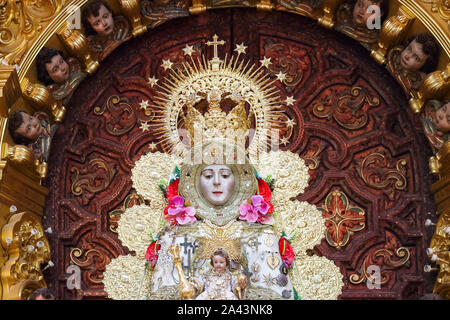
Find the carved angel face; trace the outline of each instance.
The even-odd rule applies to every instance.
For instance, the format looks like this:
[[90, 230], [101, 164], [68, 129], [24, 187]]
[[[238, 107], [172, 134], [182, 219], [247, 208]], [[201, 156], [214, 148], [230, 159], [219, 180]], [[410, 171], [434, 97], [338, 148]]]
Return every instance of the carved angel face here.
[[433, 117], [433, 121], [435, 124], [437, 129], [442, 132], [445, 133], [450, 132], [450, 102], [449, 102], [437, 110], [436, 111]]
[[98, 16], [95, 17], [92, 15], [88, 17], [88, 20], [91, 26], [94, 30], [99, 36], [106, 36], [110, 35], [113, 31], [114, 27], [114, 19], [112, 13], [106, 7], [102, 5], [99, 9]]
[[370, 17], [374, 14], [372, 11], [368, 11], [369, 6], [374, 5], [379, 5], [369, 0], [358, 0], [355, 4], [353, 11], [353, 19], [355, 24], [362, 27], [367, 26], [367, 22]]
[[403, 68], [409, 71], [417, 71], [421, 69], [425, 64], [428, 57], [423, 51], [422, 44], [414, 40], [401, 52], [400, 58], [400, 63]]
[[21, 114], [22, 118], [22, 124], [16, 129], [16, 133], [34, 142], [35, 141], [43, 134], [44, 130], [44, 129], [41, 125], [39, 119], [26, 113], [22, 112]]
[[222, 205], [226, 203], [232, 196], [235, 185], [235, 179], [234, 175], [232, 171], [228, 166], [224, 165], [209, 165], [203, 169], [200, 179], [200, 188], [203, 195], [211, 204], [216, 205]]
[[70, 74], [70, 70], [69, 66], [62, 56], [58, 54], [54, 56], [53, 56], [50, 62], [45, 64], [45, 67], [50, 77], [54, 82], [59, 84], [64, 82], [68, 79]]

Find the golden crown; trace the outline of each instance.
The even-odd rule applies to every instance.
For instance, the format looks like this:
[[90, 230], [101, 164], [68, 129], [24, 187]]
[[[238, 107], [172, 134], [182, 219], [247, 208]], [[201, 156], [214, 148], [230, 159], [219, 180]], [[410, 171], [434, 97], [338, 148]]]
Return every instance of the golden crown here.
[[[194, 107], [199, 98], [195, 94], [190, 97], [186, 103], [187, 109], [186, 115], [183, 116], [185, 129], [188, 131], [191, 146], [193, 146], [195, 141], [201, 139], [204, 144], [218, 137], [223, 137], [230, 141], [235, 141], [247, 137], [249, 132], [251, 122], [245, 109], [245, 101], [239, 93], [232, 93], [224, 95], [221, 92], [217, 87], [209, 91], [207, 96], [208, 108], [204, 115]], [[227, 114], [221, 108], [220, 104], [222, 97], [226, 98], [230, 97], [236, 104], [232, 110]]]

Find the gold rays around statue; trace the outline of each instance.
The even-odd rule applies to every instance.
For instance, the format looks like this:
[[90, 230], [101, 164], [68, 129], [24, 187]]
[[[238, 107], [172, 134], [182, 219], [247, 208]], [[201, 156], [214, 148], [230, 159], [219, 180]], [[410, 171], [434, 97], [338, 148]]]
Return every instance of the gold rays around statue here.
[[[278, 80], [271, 79], [264, 71], [263, 66], [257, 66], [244, 59], [240, 59], [241, 51], [229, 59], [225, 56], [224, 60], [218, 58], [217, 45], [225, 43], [218, 41], [216, 36], [215, 41], [206, 43], [214, 46], [214, 57], [207, 61], [204, 55], [196, 60], [190, 56], [190, 62], [183, 61], [180, 68], [171, 68], [169, 74], [161, 85], [155, 84], [160, 88], [159, 95], [155, 100], [158, 115], [154, 124], [163, 148], [169, 152], [175, 151], [182, 155], [190, 146], [180, 135], [180, 129], [184, 129], [192, 135], [194, 122], [202, 136], [224, 136], [232, 139], [242, 135], [235, 133], [242, 129], [245, 137], [248, 133], [250, 119], [254, 117], [254, 133], [248, 147], [249, 154], [266, 151], [270, 146], [272, 133], [271, 129], [281, 125], [277, 120], [282, 112], [277, 88], [273, 83]], [[227, 100], [235, 103], [234, 108], [228, 115], [220, 109], [222, 101]], [[199, 104], [209, 103], [207, 113], [203, 115], [194, 107]], [[249, 115], [244, 111], [246, 105], [248, 107]], [[182, 112], [187, 108], [187, 116]]]

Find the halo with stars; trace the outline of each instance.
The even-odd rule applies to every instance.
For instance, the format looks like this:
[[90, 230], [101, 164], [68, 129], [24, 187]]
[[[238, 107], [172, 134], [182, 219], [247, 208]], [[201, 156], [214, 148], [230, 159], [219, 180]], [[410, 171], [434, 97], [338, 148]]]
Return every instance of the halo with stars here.
[[[278, 88], [273, 83], [279, 79], [271, 79], [265, 72], [264, 68], [267, 67], [268, 59], [258, 67], [256, 64], [250, 65], [250, 61], [246, 61], [240, 57], [245, 55], [246, 46], [242, 43], [236, 46], [235, 53], [229, 60], [226, 55], [224, 59], [219, 58], [218, 46], [226, 43], [222, 40], [218, 41], [218, 36], [214, 35], [213, 40], [205, 43], [209, 46], [213, 46], [214, 52], [213, 58], [207, 61], [204, 55], [196, 60], [190, 55], [185, 53], [186, 58], [191, 61], [182, 61], [182, 68], [171, 69], [168, 76], [163, 80], [161, 85], [156, 84], [160, 90], [155, 100], [157, 115], [155, 124], [158, 137], [163, 148], [168, 151], [178, 150], [182, 154], [187, 148], [180, 139], [178, 128], [180, 113], [190, 97], [195, 96], [198, 102], [214, 88], [224, 93], [237, 94], [243, 97], [250, 106], [250, 111], [255, 119], [255, 130], [253, 138], [249, 143], [248, 150], [249, 154], [267, 151], [269, 147], [270, 139], [270, 128], [275, 128], [281, 124], [277, 117], [282, 111], [282, 104], [279, 100]], [[188, 46], [183, 51], [190, 51]]]

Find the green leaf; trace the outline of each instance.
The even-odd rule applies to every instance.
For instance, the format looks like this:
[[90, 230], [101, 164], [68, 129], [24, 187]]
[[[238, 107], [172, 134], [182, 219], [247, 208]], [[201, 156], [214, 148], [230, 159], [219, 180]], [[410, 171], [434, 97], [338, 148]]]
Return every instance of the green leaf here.
[[294, 300], [302, 300], [301, 296], [299, 296], [295, 288], [293, 286], [294, 296]]
[[164, 197], [167, 197], [167, 191], [168, 185], [166, 181], [165, 180], [161, 180], [157, 183], [158, 185], [158, 186], [161, 190], [163, 193]]

